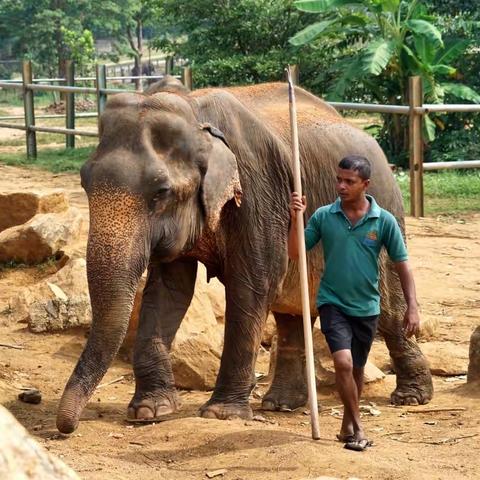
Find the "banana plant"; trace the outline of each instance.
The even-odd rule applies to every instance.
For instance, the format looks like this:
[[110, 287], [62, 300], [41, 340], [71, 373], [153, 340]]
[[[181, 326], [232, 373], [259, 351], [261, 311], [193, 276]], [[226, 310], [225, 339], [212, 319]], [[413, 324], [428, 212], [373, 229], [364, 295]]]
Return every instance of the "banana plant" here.
[[[345, 56], [331, 68], [335, 72], [334, 83], [327, 93], [327, 98], [334, 100], [343, 99], [347, 90], [354, 85], [363, 84], [377, 101], [392, 103], [405, 103], [407, 99], [408, 77], [414, 75], [423, 77], [425, 103], [442, 103], [446, 95], [480, 104], [480, 95], [466, 85], [454, 82], [458, 72], [452, 64], [469, 47], [466, 40], [452, 40], [445, 44], [439, 29], [435, 24], [435, 17], [429, 15], [421, 0], [298, 0], [293, 3], [301, 11], [317, 14], [320, 20], [308, 26], [290, 39], [290, 43], [299, 47], [306, 44], [321, 45], [322, 39], [335, 38], [350, 42], [352, 54]], [[433, 141], [435, 134], [435, 122], [425, 115], [424, 131], [428, 140]], [[398, 136], [401, 129], [398, 124], [398, 119], [389, 119], [386, 123], [392, 134]], [[397, 150], [405, 147], [405, 139], [397, 139]]]

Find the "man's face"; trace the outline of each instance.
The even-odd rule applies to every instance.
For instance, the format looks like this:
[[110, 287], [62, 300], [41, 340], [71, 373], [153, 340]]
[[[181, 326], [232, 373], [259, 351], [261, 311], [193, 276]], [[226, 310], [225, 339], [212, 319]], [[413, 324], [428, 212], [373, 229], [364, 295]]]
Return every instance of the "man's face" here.
[[348, 170], [339, 168], [337, 169], [336, 188], [337, 193], [342, 200], [343, 201], [351, 201], [356, 200], [362, 196], [366, 191], [371, 180], [363, 180], [355, 170]]

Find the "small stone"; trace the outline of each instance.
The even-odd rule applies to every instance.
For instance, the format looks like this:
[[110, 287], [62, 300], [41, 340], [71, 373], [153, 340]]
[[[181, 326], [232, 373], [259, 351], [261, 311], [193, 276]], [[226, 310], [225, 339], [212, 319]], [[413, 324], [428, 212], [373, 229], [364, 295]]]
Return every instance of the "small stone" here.
[[118, 433], [110, 433], [108, 436], [113, 438], [120, 439], [124, 437], [124, 434]]
[[207, 472], [206, 471], [206, 476], [209, 478], [213, 478], [218, 476], [222, 476], [226, 474], [227, 473], [227, 469], [218, 469], [218, 470]]
[[41, 402], [42, 398], [40, 391], [36, 389], [30, 389], [20, 393], [18, 396], [19, 400], [20, 400], [25, 403], [35, 404], [39, 404]]
[[253, 417], [253, 421], [265, 423], [267, 422], [267, 419], [261, 415], [256, 415]]

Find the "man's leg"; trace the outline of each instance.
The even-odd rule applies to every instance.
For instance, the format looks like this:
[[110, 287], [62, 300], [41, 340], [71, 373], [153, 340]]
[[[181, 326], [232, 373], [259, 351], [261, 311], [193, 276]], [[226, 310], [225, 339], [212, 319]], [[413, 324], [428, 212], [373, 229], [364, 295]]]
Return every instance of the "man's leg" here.
[[[349, 411], [346, 408], [344, 411], [340, 433], [337, 438], [342, 441], [348, 439], [348, 437], [352, 437], [354, 432], [353, 421], [352, 417]], [[354, 379], [357, 389], [358, 401], [360, 401], [361, 395], [363, 390], [364, 380], [364, 367], [357, 367], [353, 366], [353, 375]]]
[[352, 355], [350, 349], [343, 349], [333, 353], [337, 389], [341, 398], [344, 408], [344, 416], [341, 431], [341, 435], [353, 435], [354, 441], [359, 441], [365, 439], [363, 428], [360, 421], [359, 400], [359, 390], [354, 373]]

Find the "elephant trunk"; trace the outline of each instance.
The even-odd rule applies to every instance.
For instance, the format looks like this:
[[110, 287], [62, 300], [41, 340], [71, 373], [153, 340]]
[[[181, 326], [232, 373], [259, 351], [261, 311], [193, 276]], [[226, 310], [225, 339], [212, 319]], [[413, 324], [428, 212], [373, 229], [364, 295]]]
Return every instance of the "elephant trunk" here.
[[[86, 346], [66, 386], [59, 405], [57, 416], [57, 429], [63, 433], [71, 433], [76, 429], [83, 409], [112, 362], [125, 336], [139, 280], [146, 267], [149, 256], [149, 249], [144, 229], [132, 224], [127, 231], [121, 228], [110, 218], [106, 228], [96, 228], [95, 221], [91, 221], [87, 252], [87, 273], [92, 309], [92, 326]], [[92, 206], [90, 206], [90, 212], [92, 220]]]

